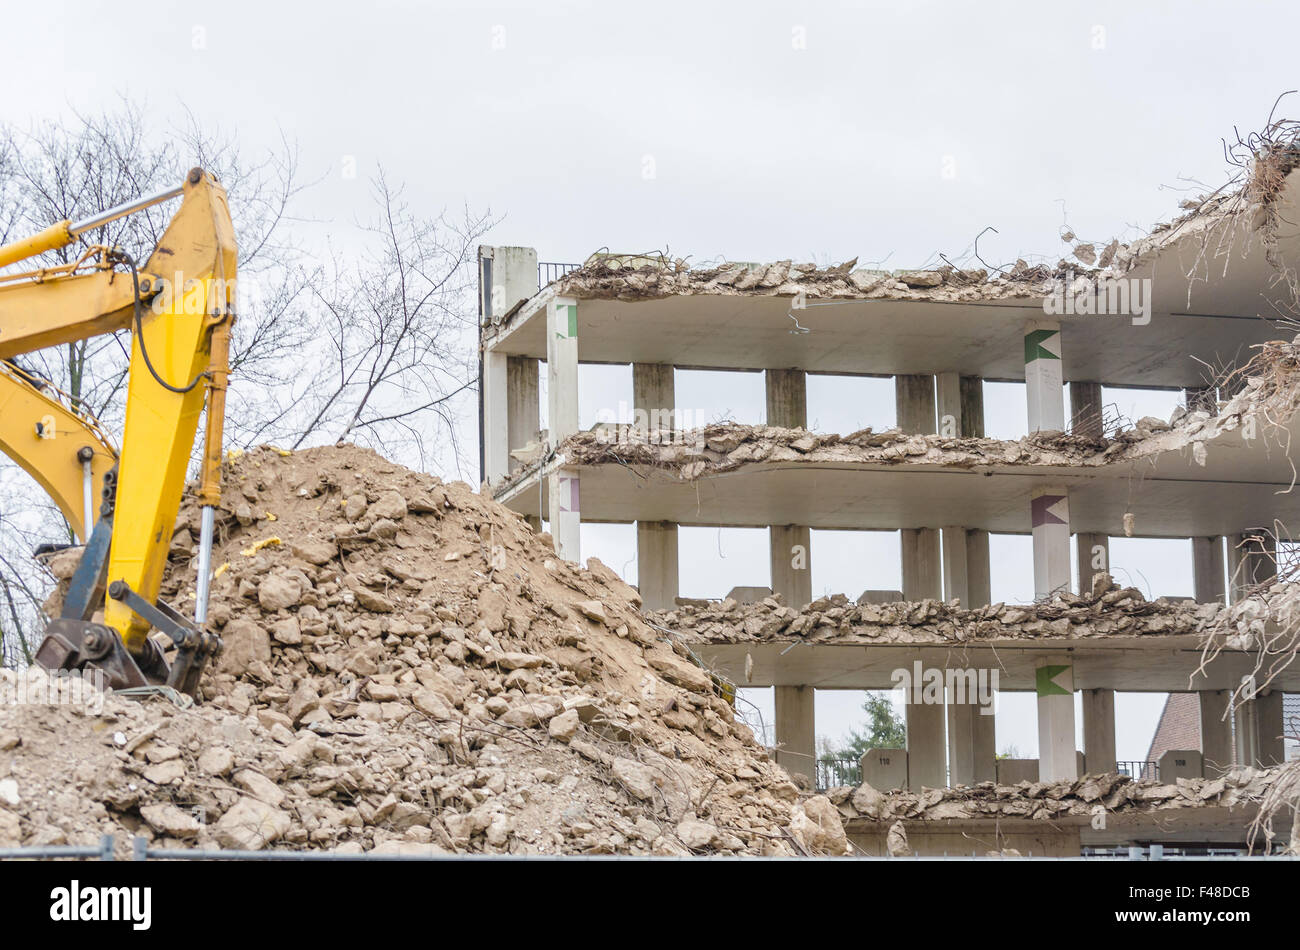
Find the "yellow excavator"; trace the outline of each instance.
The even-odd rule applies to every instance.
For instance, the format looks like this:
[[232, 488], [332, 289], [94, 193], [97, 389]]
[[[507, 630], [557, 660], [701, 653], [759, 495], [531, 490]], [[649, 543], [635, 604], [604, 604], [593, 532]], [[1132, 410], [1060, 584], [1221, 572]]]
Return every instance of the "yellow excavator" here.
[[[226, 192], [212, 175], [196, 167], [181, 185], [148, 195], [77, 222], [64, 220], [29, 238], [0, 247], [0, 447], [49, 493], [85, 547], [57, 618], [51, 618], [34, 659], [49, 670], [100, 670], [107, 685], [117, 689], [164, 685], [195, 696], [203, 666], [221, 651], [221, 639], [205, 629], [216, 505], [220, 504], [222, 443], [231, 331], [234, 322], [237, 252]], [[124, 427], [119, 449], [86, 409], [21, 364], [20, 357], [35, 350], [126, 330], [131, 338]], [[207, 413], [199, 492], [201, 519], [194, 619], [157, 599], [199, 422], [206, 403]], [[89, 243], [88, 238], [111, 221], [179, 197], [180, 205], [148, 260], [140, 265], [121, 248]], [[73, 244], [84, 244], [70, 263], [5, 274], [2, 269]], [[170, 661], [150, 632], [165, 632], [176, 652]]]

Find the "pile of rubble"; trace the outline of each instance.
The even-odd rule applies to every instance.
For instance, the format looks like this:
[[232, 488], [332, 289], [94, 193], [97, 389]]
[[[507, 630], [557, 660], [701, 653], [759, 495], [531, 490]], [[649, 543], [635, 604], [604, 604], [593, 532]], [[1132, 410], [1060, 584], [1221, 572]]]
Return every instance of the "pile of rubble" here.
[[843, 594], [821, 597], [799, 610], [785, 604], [779, 594], [749, 604], [729, 598], [723, 601], [682, 601], [673, 609], [652, 612], [649, 616], [656, 623], [679, 632], [690, 642], [727, 643], [801, 639], [808, 642], [865, 643], [949, 643], [1020, 638], [1145, 636], [1199, 633], [1222, 609], [1216, 604], [1198, 604], [1162, 599], [1148, 602], [1136, 588], [1116, 586], [1107, 574], [1098, 574], [1093, 592], [1084, 596], [1062, 591], [1051, 600], [1025, 605], [994, 604], [969, 610], [957, 603], [932, 600], [890, 603], [854, 603]]
[[[294, 453], [262, 448], [227, 464], [210, 617], [226, 648], [203, 684], [204, 703], [184, 709], [163, 696], [140, 702], [110, 695], [92, 703], [0, 704], [0, 845], [96, 841], [99, 834], [146, 835], [166, 846], [254, 849], [270, 847], [429, 852], [802, 854], [839, 846], [838, 818], [825, 800], [800, 803], [797, 788], [740, 722], [714, 680], [677, 644], [642, 622], [638, 594], [593, 558], [585, 570], [556, 558], [547, 535], [535, 535], [521, 518], [469, 489], [400, 468], [365, 450], [341, 446]], [[163, 595], [184, 609], [193, 589], [198, 510], [187, 501], [175, 532]], [[65, 577], [76, 557], [72, 552], [54, 566]]]
[[852, 463], [881, 465], [902, 464], [940, 464], [962, 468], [990, 465], [1079, 465], [1110, 445], [1106, 440], [1059, 433], [1037, 434], [1013, 441], [984, 438], [953, 438], [934, 435], [908, 435], [895, 428], [878, 432], [868, 427], [845, 436], [809, 432], [804, 429], [722, 422], [686, 432], [648, 430], [622, 424], [603, 424], [569, 437], [561, 449], [570, 464], [589, 465], [611, 462], [648, 465], [688, 479], [731, 472], [751, 463], [770, 462]]
[[833, 787], [826, 794], [844, 820], [861, 819], [885, 823], [899, 820], [992, 819], [1050, 820], [1105, 814], [1136, 814], [1193, 807], [1234, 807], [1258, 804], [1284, 770], [1234, 767], [1218, 778], [1179, 778], [1172, 784], [1149, 780], [1135, 781], [1119, 772], [1085, 776], [1075, 781], [1020, 783], [1009, 785], [985, 782], [972, 786], [938, 789], [926, 788], [919, 792], [898, 790], [883, 792], [866, 785]]

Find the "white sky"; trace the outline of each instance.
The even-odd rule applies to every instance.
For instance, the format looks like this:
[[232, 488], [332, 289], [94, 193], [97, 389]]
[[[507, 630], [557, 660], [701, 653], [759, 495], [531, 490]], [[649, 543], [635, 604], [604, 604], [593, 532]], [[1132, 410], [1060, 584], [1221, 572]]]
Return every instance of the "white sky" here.
[[[7, 6], [0, 36], [0, 120], [21, 124], [112, 104], [121, 94], [145, 103], [161, 125], [182, 124], [186, 107], [204, 123], [235, 131], [249, 152], [286, 136], [299, 145], [305, 177], [320, 179], [297, 208], [313, 238], [347, 246], [346, 229], [368, 210], [366, 180], [382, 164], [418, 211], [468, 205], [506, 215], [488, 242], [535, 246], [542, 260], [577, 262], [599, 247], [747, 260], [798, 258], [904, 267], [931, 262], [938, 251], [963, 261], [982, 228], [981, 253], [991, 263], [1061, 255], [1061, 222], [1086, 239], [1128, 238], [1173, 215], [1190, 178], [1216, 188], [1226, 177], [1219, 137], [1262, 127], [1277, 95], [1296, 84], [1291, 57], [1275, 54], [1270, 38], [1297, 35], [1300, 7], [1271, 3], [653, 3], [289, 3], [46, 2]], [[734, 531], [682, 531], [683, 594], [720, 596], [736, 583], [765, 584], [767, 549]], [[812, 559], [815, 592], [898, 586], [896, 539], [817, 532]], [[810, 420], [829, 432], [892, 423], [892, 387], [886, 379], [810, 383]], [[1190, 594], [1190, 545], [1112, 541], [1112, 564], [1125, 579], [1151, 594]], [[755, 422], [763, 414], [761, 375], [711, 380], [678, 374], [678, 405]], [[1025, 599], [1032, 584], [1027, 538], [995, 538], [994, 599]], [[1119, 758], [1142, 757], [1163, 696], [1122, 696], [1117, 703]], [[998, 748], [1036, 754], [1032, 698], [1008, 697], [998, 715]], [[986, 390], [988, 434], [1015, 438], [1025, 429], [1023, 388], [990, 384]], [[587, 526], [583, 549], [634, 577], [632, 528]], [[630, 398], [630, 373], [586, 368], [582, 380], [585, 425], [597, 407]], [[855, 723], [859, 694], [824, 693], [818, 702], [819, 732], [836, 737]], [[1170, 413], [1173, 395], [1106, 392], [1130, 418]]]

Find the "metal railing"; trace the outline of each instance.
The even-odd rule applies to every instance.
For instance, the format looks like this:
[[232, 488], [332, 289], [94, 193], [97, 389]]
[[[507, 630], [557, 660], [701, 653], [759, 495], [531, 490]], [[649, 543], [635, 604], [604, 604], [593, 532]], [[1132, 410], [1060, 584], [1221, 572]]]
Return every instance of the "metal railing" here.
[[581, 264], [549, 262], [538, 262], [538, 271], [539, 286], [544, 287], [550, 283], [581, 267]]
[[[232, 860], [294, 862], [424, 862], [433, 861], [471, 863], [520, 860], [520, 855], [463, 854], [342, 853], [335, 851], [262, 850], [258, 851], [151, 847], [148, 838], [136, 837], [130, 840], [130, 861], [182, 860]], [[1063, 861], [1130, 860], [1251, 860], [1300, 861], [1300, 857], [1280, 854], [1285, 845], [1281, 840], [1273, 843], [1273, 850], [1252, 854], [1247, 849], [1232, 846], [1202, 847], [1177, 845], [1167, 848], [1157, 843], [1126, 847], [1085, 847], [1079, 856], [1045, 857], [1030, 852], [1015, 860]], [[104, 834], [98, 846], [38, 846], [0, 849], [0, 860], [67, 859], [96, 859], [113, 862], [117, 838]], [[583, 855], [539, 854], [522, 858], [532, 863], [627, 861], [628, 857], [616, 855]], [[897, 858], [857, 854], [855, 859], [866, 861], [987, 861], [992, 859], [973, 852], [969, 855], [951, 854]], [[696, 860], [720, 862], [753, 860], [742, 856], [713, 855], [703, 856], [642, 858], [633, 860], [677, 861]], [[842, 861], [846, 858], [770, 857], [767, 862]]]
[[849, 757], [822, 757], [816, 761], [816, 788], [820, 791], [839, 786], [857, 786], [861, 784], [862, 777], [860, 760]]
[[1159, 780], [1158, 762], [1153, 760], [1129, 760], [1116, 762], [1117, 770], [1122, 774], [1127, 775], [1134, 780]]

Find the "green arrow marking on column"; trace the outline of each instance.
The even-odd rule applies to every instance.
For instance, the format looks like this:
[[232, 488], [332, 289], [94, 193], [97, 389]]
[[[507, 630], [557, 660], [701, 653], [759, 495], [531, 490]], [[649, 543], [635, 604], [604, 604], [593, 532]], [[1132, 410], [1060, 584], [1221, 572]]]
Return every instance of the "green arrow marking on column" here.
[[1029, 332], [1024, 336], [1025, 350], [1025, 360], [1027, 364], [1039, 359], [1060, 359], [1059, 354], [1053, 352], [1043, 345], [1047, 340], [1059, 334], [1060, 330], [1038, 329]]
[[576, 338], [578, 330], [577, 325], [577, 305], [570, 305], [556, 304], [557, 310], [562, 309], [567, 310], [567, 321], [566, 332], [557, 331], [555, 335], [559, 339], [572, 338]]
[[1038, 696], [1061, 695], [1071, 695], [1071, 691], [1055, 682], [1055, 678], [1061, 674], [1070, 670], [1069, 665], [1041, 666], [1036, 671], [1036, 691]]

